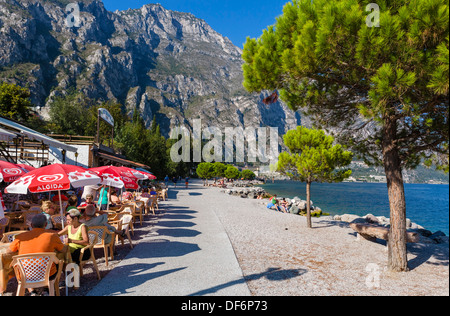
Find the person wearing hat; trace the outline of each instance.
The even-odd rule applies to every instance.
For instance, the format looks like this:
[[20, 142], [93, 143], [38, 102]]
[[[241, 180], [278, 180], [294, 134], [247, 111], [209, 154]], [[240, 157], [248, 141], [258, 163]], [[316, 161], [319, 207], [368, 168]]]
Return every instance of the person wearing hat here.
[[92, 194], [87, 194], [85, 200], [85, 202], [82, 202], [77, 208], [83, 216], [85, 211], [87, 205], [94, 205], [95, 208], [96, 206], [95, 202], [94, 204], [94, 199]]
[[[68, 242], [70, 252], [72, 256], [72, 261], [77, 264], [81, 263], [80, 262], [80, 258], [81, 249], [89, 245], [89, 241], [88, 230], [86, 225], [80, 222], [80, 218], [81, 214], [77, 209], [71, 209], [67, 214], [67, 226], [63, 230], [58, 233], [59, 236], [68, 235], [67, 243]], [[90, 252], [89, 250], [84, 253], [83, 260], [87, 260], [90, 256]]]

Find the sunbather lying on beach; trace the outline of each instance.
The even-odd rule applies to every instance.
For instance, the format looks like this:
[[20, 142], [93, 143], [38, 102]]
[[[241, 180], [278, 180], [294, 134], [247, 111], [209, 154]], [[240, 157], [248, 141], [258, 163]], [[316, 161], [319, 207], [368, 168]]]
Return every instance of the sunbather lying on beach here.
[[279, 205], [279, 202], [277, 198], [276, 199], [277, 195], [274, 195], [270, 200], [270, 201], [267, 206], [267, 208], [276, 210], [276, 211], [280, 212], [287, 213], [287, 211], [285, 207], [281, 205]]

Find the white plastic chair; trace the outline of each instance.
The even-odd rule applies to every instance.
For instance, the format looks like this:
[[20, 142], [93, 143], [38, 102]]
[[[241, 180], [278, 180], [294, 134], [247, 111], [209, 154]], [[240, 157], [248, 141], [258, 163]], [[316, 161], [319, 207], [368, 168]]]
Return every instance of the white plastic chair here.
[[[57, 264], [60, 262], [55, 253], [39, 253], [35, 254], [31, 254], [14, 256], [11, 265], [14, 269], [16, 274], [18, 283], [17, 296], [24, 296], [26, 288], [37, 288], [47, 286], [49, 289], [49, 296], [55, 296], [55, 281], [60, 278], [56, 278], [50, 281], [50, 275], [52, 264]], [[61, 266], [57, 271], [61, 274]]]

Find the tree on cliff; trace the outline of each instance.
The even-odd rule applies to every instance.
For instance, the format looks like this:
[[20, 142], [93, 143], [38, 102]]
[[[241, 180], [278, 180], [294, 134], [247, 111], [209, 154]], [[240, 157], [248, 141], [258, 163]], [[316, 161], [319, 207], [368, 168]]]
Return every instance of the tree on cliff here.
[[352, 174], [352, 170], [344, 168], [352, 162], [353, 153], [344, 150], [341, 145], [333, 145], [334, 141], [333, 137], [325, 135], [324, 131], [320, 130], [312, 130], [300, 126], [295, 130], [288, 131], [284, 138], [285, 145], [289, 148], [290, 152], [282, 152], [279, 157], [278, 167], [278, 171], [289, 176], [294, 179], [302, 181], [306, 183], [307, 209], [307, 223], [309, 228], [312, 228], [311, 217], [311, 195], [310, 190], [312, 182], [341, 182]]
[[404, 168], [415, 168], [424, 160], [438, 153], [448, 156], [449, 66], [449, 0], [411, 0], [377, 1], [378, 6], [371, 5], [369, 0], [295, 0], [285, 6], [283, 15], [257, 39], [247, 39], [243, 54], [244, 86], [248, 91], [279, 90], [281, 98], [294, 110], [301, 108], [309, 115], [317, 127], [322, 127], [334, 132], [339, 143], [348, 145], [368, 163], [385, 166], [391, 214], [391, 224], [389, 236], [388, 267], [394, 271], [407, 271], [406, 226], [406, 207], [402, 172]]

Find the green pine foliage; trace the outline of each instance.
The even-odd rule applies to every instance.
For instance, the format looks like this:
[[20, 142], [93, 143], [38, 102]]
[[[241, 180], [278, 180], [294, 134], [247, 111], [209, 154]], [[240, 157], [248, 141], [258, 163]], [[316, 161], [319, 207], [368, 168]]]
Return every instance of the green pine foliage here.
[[138, 111], [134, 111], [133, 120], [125, 122], [124, 126], [120, 129], [116, 138], [118, 145], [122, 150], [123, 154], [127, 156], [131, 160], [142, 163], [151, 167], [152, 172], [160, 179], [164, 178], [168, 174], [175, 175], [170, 167], [171, 167], [170, 155], [167, 150], [166, 139], [160, 134], [160, 128], [155, 119], [153, 121], [151, 129], [147, 129], [143, 120]]
[[250, 170], [243, 170], [241, 173], [243, 179], [246, 180], [253, 180], [257, 177], [256, 176], [254, 172]]
[[196, 172], [199, 178], [206, 179], [210, 179], [216, 176], [216, 172], [213, 163], [204, 162], [199, 164], [196, 170]]
[[[383, 165], [382, 146], [383, 126], [388, 116], [396, 120], [397, 130], [394, 143], [398, 148], [403, 167], [414, 168], [424, 159], [430, 158], [435, 153], [448, 154], [448, 108], [449, 65], [449, 0], [416, 0], [376, 1], [380, 8], [380, 27], [368, 27], [366, 23], [370, 11], [366, 11], [366, 5], [373, 1], [343, 0], [336, 1], [320, 0], [295, 0], [285, 5], [283, 15], [277, 18], [276, 24], [265, 30], [259, 39], [248, 38], [243, 53], [244, 86], [248, 91], [279, 90], [282, 98], [294, 111], [301, 108], [312, 117], [317, 127], [340, 129], [336, 135], [341, 143], [351, 145], [353, 150], [370, 164]], [[355, 141], [352, 136], [368, 125], [374, 131]]]
[[205, 179], [218, 178], [227, 177], [225, 178], [237, 180], [236, 179], [244, 178], [244, 180], [252, 180], [256, 178], [256, 175], [250, 170], [243, 170], [242, 172], [237, 168], [231, 165], [224, 164], [220, 162], [208, 163], [210, 162], [201, 162], [197, 167], [196, 172], [199, 178]]
[[278, 170], [292, 178], [306, 183], [319, 182], [341, 182], [352, 175], [352, 170], [344, 168], [351, 163], [353, 155], [352, 153], [343, 149], [341, 145], [334, 145], [334, 138], [330, 136], [325, 135], [324, 131], [308, 129], [300, 126], [295, 130], [288, 131], [284, 138], [285, 145], [289, 148], [290, 152], [282, 152], [279, 157]]
[[229, 179], [239, 179], [241, 177], [241, 173], [236, 167], [229, 165], [225, 171], [225, 177]]
[[299, 180], [307, 184], [307, 207], [308, 227], [312, 227], [310, 205], [310, 187], [313, 182], [341, 182], [352, 175], [352, 171], [346, 168], [352, 161], [353, 155], [350, 151], [345, 151], [341, 145], [334, 145], [334, 138], [330, 136], [325, 135], [324, 131], [308, 129], [300, 126], [295, 130], [288, 131], [284, 138], [284, 143], [288, 147], [290, 152], [281, 152], [277, 168], [283, 174], [287, 175], [293, 179]]

